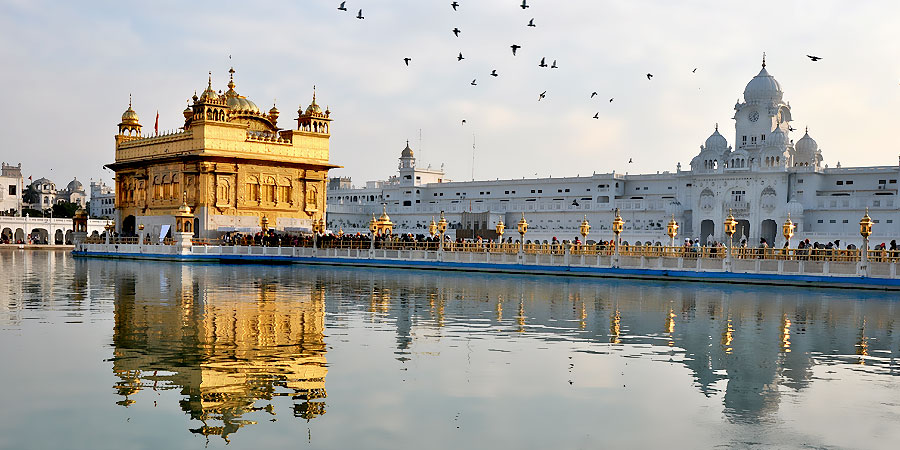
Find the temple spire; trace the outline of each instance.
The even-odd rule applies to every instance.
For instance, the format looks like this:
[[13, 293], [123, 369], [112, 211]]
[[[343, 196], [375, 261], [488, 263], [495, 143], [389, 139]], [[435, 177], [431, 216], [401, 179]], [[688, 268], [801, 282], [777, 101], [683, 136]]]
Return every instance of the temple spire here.
[[765, 68], [766, 66], [766, 56], [765, 52], [763, 52], [762, 63], [762, 68]]

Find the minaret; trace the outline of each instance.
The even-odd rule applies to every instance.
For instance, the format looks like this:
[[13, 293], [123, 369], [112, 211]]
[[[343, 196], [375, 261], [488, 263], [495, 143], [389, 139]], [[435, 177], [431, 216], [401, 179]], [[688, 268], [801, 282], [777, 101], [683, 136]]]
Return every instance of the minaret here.
[[407, 140], [406, 148], [402, 149], [399, 166], [401, 184], [407, 186], [415, 185], [415, 159], [413, 150], [409, 146], [409, 141]]
[[139, 118], [136, 112], [132, 108], [132, 99], [130, 94], [129, 97], [129, 104], [127, 110], [122, 114], [121, 122], [118, 126], [119, 135], [133, 135], [140, 136], [141, 130], [141, 126], [139, 123]]

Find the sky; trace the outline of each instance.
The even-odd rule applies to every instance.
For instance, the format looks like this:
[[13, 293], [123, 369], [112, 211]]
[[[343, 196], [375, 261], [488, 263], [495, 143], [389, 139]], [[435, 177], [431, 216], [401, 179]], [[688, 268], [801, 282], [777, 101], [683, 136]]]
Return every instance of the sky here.
[[[0, 161], [22, 165], [25, 178], [45, 176], [63, 186], [72, 178], [111, 181], [112, 173], [102, 166], [114, 160], [114, 136], [130, 94], [145, 131], [151, 131], [158, 110], [161, 131], [179, 128], [187, 99], [205, 88], [210, 70], [215, 89], [227, 90], [228, 68], [234, 66], [236, 90], [267, 111], [275, 103], [281, 112], [279, 126], [290, 126], [298, 109], [308, 106], [315, 84], [318, 103], [332, 110], [331, 162], [342, 166], [330, 175], [352, 177], [355, 186], [396, 174], [399, 153], [409, 140], [421, 166], [442, 166], [452, 180], [588, 175], [592, 173], [651, 173], [674, 170], [680, 161], [686, 168], [717, 123], [730, 145], [734, 145], [734, 107], [748, 81], [759, 72], [763, 51], [767, 56], [767, 69], [781, 84], [792, 109], [795, 142], [807, 125], [829, 166], [897, 165], [900, 148], [895, 142], [900, 93], [900, 2], [665, 0], [528, 0], [529, 8], [520, 9], [521, 0], [459, 0], [459, 11], [453, 11], [448, 0], [348, 0], [346, 13], [333, 0], [152, 2], [0, 0], [0, 83], [9, 107], [0, 110]], [[558, 69], [537, 67], [543, 57], [558, 63]], [[806, 54], [824, 58], [813, 63]], [[512, 44], [522, 46], [514, 57]]]

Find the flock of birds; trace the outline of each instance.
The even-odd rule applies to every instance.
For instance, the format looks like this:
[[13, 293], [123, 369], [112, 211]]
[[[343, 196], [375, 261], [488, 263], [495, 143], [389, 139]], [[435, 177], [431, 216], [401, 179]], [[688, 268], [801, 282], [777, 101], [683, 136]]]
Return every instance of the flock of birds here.
[[[542, 57], [537, 65], [539, 68], [559, 69], [556, 58], [548, 66], [546, 57]], [[512, 44], [510, 46], [513, 57], [517, 55], [517, 51], [523, 47], [517, 44]], [[453, 11], [458, 11], [460, 7], [460, 2], [454, 1], [449, 4]], [[451, 31], [455, 37], [459, 37], [462, 32], [458, 27], [454, 27]], [[538, 96], [539, 103], [547, 97], [547, 90], [543, 90]], [[814, 55], [806, 55], [812, 62], [816, 62], [824, 58]], [[523, 0], [519, 6], [523, 11], [530, 7], [527, 2], [529, 0]], [[341, 11], [348, 11], [346, 7], [346, 1], [342, 1], [337, 9]], [[406, 67], [409, 67], [412, 61], [412, 57], [404, 57], [403, 61]], [[536, 27], [535, 18], [530, 18], [526, 25], [528, 27]], [[363, 10], [359, 9], [356, 19], [364, 20]], [[494, 78], [500, 76], [495, 68], [488, 74]], [[465, 60], [463, 53], [459, 52], [456, 58], [458, 62]], [[648, 72], [645, 76], [648, 81], [652, 81], [654, 75]], [[478, 86], [477, 77], [471, 81], [470, 85], [474, 86]], [[600, 119], [600, 112], [598, 111], [591, 117], [594, 119]], [[595, 91], [590, 94], [590, 100], [600, 94]], [[610, 97], [608, 101], [610, 103], [614, 102], [615, 97]], [[698, 68], [694, 67], [691, 73], [696, 73]], [[464, 119], [460, 122], [464, 125], [468, 122]], [[633, 162], [629, 159], [629, 163]]]

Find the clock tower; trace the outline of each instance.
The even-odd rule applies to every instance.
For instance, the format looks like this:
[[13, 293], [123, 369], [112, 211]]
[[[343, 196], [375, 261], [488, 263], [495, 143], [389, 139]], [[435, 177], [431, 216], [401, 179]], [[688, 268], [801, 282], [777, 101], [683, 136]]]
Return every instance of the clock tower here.
[[[743, 94], [745, 102], [738, 101], [735, 105], [735, 147], [739, 150], [744, 150], [751, 156], [765, 146], [767, 136], [778, 127], [787, 135], [791, 119], [790, 106], [783, 101], [783, 92], [779, 82], [767, 72], [764, 54], [760, 72], [747, 84]], [[759, 159], [751, 157], [755, 163]]]

